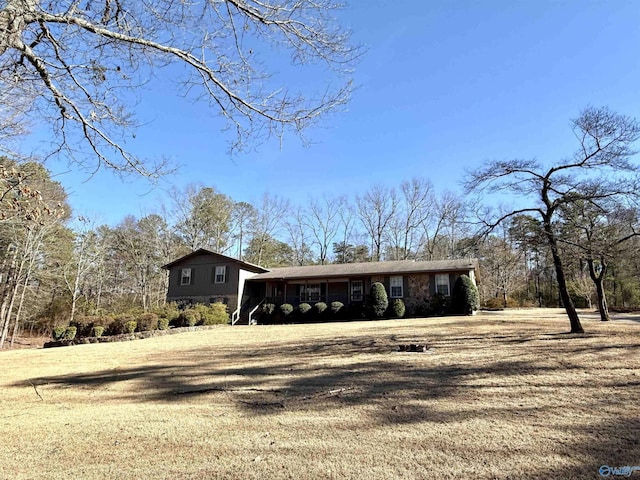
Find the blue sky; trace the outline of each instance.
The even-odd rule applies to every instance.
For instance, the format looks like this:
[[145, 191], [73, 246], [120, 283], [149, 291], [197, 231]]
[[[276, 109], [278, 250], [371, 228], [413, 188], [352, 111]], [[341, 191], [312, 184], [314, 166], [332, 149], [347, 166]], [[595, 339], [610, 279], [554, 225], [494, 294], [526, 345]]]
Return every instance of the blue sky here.
[[640, 118], [640, 2], [633, 0], [599, 1], [523, 1], [407, 0], [400, 2], [354, 0], [341, 14], [342, 21], [353, 30], [354, 40], [368, 49], [354, 73], [358, 88], [345, 112], [329, 117], [322, 126], [306, 133], [314, 143], [307, 148], [294, 136], [286, 137], [281, 149], [277, 141], [264, 144], [250, 154], [229, 157], [218, 119], [205, 106], [183, 101], [169, 82], [158, 80], [141, 93], [137, 115], [146, 125], [138, 130], [133, 148], [148, 158], [165, 156], [182, 168], [154, 188], [145, 181], [123, 182], [105, 170], [93, 176], [67, 171], [66, 164], [47, 164], [70, 193], [70, 203], [76, 212], [97, 217], [99, 222], [116, 224], [127, 214], [139, 216], [157, 211], [159, 203], [167, 200], [166, 189], [202, 181], [237, 200], [255, 202], [266, 191], [288, 198], [300, 206], [311, 196], [361, 193], [376, 182], [393, 187], [414, 176], [430, 178], [438, 191], [457, 190], [464, 171], [490, 159], [533, 158], [549, 163], [570, 155], [576, 146], [568, 122], [587, 106], [607, 106], [620, 113]]

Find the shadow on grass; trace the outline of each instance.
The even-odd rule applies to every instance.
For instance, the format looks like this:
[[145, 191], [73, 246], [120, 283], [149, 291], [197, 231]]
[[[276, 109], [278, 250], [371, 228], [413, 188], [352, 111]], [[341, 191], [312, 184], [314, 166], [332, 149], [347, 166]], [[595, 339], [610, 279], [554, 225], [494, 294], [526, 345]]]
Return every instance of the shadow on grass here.
[[[601, 342], [591, 344], [562, 342], [568, 336], [562, 334], [462, 336], [450, 339], [443, 336], [437, 337], [428, 353], [397, 353], [397, 344], [405, 341], [406, 335], [390, 334], [352, 338], [308, 339], [297, 345], [286, 343], [258, 347], [237, 351], [232, 347], [220, 348], [213, 352], [197, 350], [185, 352], [184, 360], [161, 364], [117, 368], [90, 373], [31, 378], [28, 384], [49, 386], [103, 388], [119, 385], [124, 387], [111, 393], [121, 400], [146, 402], [151, 401], [173, 402], [214, 392], [225, 392], [244, 397], [239, 405], [244, 409], [260, 415], [272, 413], [266, 406], [272, 404], [290, 409], [307, 408], [315, 397], [322, 402], [365, 404], [378, 401], [400, 405], [435, 399], [459, 399], [474, 390], [521, 388], [590, 388], [583, 380], [574, 378], [574, 371], [581, 371], [584, 367], [570, 360], [578, 354], [608, 351], [635, 356], [640, 346], [640, 339], [627, 345]], [[488, 348], [481, 365], [473, 365], [470, 359], [463, 361], [454, 355]], [[441, 350], [447, 350], [456, 363], [447, 365], [440, 364]], [[601, 386], [617, 387], [619, 383], [610, 374]], [[388, 421], [411, 423], [411, 417], [401, 418], [394, 414]], [[550, 383], [542, 379], [550, 376], [562, 378]], [[234, 358], [238, 358], [238, 367], [229, 366]], [[557, 356], [558, 362], [545, 361], [550, 356]], [[491, 351], [501, 352], [493, 359]], [[626, 386], [634, 382], [622, 382]]]
[[[376, 428], [381, 425], [405, 425], [416, 428], [483, 423], [517, 429], [520, 425], [552, 427], [559, 432], [553, 439], [556, 455], [566, 459], [560, 468], [534, 464], [521, 478], [597, 478], [600, 465], [618, 466], [633, 465], [640, 462], [640, 422], [637, 407], [640, 403], [640, 378], [633, 363], [626, 365], [624, 358], [637, 358], [640, 338], [627, 335], [625, 344], [614, 336], [590, 335], [574, 339], [564, 334], [522, 334], [450, 335], [442, 333], [431, 335], [431, 353], [407, 354], [397, 352], [397, 346], [411, 339], [409, 330], [382, 334], [373, 330], [353, 337], [317, 338], [248, 347], [242, 345], [183, 351], [179, 358], [172, 358], [165, 363], [126, 367], [81, 374], [31, 378], [20, 386], [48, 386], [41, 390], [45, 402], [49, 388], [106, 389], [106, 397], [129, 402], [190, 402], [205, 399], [209, 404], [230, 403], [241, 412], [258, 417], [279, 415], [283, 412], [309, 412], [329, 418], [340, 408], [363, 405], [368, 416], [363, 428]], [[598, 363], [596, 369], [582, 363], [587, 358], [595, 358], [603, 354], [613, 355], [613, 360]], [[566, 426], [564, 414], [576, 416], [570, 427]], [[568, 444], [557, 440], [568, 432], [572, 441]], [[625, 401], [625, 408], [611, 408], [616, 401]], [[597, 411], [599, 416], [587, 417]]]

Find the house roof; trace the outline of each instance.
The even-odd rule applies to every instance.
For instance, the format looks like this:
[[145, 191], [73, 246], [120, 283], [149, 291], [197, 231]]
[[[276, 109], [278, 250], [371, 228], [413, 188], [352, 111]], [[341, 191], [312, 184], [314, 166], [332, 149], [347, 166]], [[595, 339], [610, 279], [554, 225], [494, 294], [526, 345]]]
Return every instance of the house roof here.
[[338, 277], [365, 275], [373, 275], [436, 272], [455, 271], [477, 269], [478, 263], [477, 259], [464, 259], [458, 260], [418, 261], [410, 260], [338, 264], [306, 266], [274, 268], [269, 271], [253, 276], [248, 280], [252, 281], [295, 279]]
[[199, 255], [213, 255], [221, 258], [225, 261], [237, 263], [242, 267], [247, 270], [258, 273], [263, 272], [268, 272], [268, 270], [260, 266], [256, 265], [246, 262], [230, 257], [202, 248], [200, 248], [171, 262], [167, 264], [160, 267], [164, 269], [169, 269], [174, 266], [181, 263], [189, 258]]

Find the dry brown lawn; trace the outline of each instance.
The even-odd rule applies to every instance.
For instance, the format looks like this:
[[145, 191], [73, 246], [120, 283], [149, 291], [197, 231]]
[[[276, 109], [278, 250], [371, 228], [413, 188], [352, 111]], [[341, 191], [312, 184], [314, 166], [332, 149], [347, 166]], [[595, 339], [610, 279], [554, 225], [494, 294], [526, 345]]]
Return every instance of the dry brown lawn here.
[[[459, 317], [285, 326], [227, 327], [123, 343], [81, 345], [61, 349], [0, 351], [0, 478], [157, 479], [255, 479], [532, 478], [599, 478], [599, 466], [640, 466], [640, 316], [603, 323], [593, 315], [582, 316], [587, 335], [567, 335], [568, 322], [559, 310], [525, 310], [480, 314], [471, 318]], [[429, 353], [398, 353], [398, 344], [428, 342]]]

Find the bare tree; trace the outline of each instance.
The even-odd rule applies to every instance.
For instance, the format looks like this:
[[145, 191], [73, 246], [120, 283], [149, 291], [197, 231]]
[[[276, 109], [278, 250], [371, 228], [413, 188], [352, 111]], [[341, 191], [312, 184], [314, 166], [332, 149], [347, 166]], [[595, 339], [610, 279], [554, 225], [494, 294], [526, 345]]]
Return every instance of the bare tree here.
[[34, 95], [27, 96], [23, 90], [16, 84], [3, 84], [0, 79], [0, 154], [4, 154], [13, 158], [18, 158], [17, 147], [20, 138], [28, 132], [28, 127], [26, 115]]
[[[579, 257], [584, 259], [589, 277], [592, 283], [591, 290], [595, 289], [601, 321], [610, 321], [608, 305], [605, 292], [604, 281], [609, 271], [609, 263], [619, 257], [626, 243], [633, 238], [640, 236], [638, 212], [635, 208], [628, 208], [609, 199], [603, 199], [598, 203], [582, 201], [563, 206], [561, 213], [565, 229], [570, 234], [562, 236], [561, 241], [574, 250]], [[636, 192], [630, 192], [631, 196], [636, 197]]]
[[571, 158], [561, 161], [550, 167], [545, 167], [536, 160], [492, 161], [469, 175], [465, 183], [468, 191], [507, 192], [530, 201], [530, 206], [514, 209], [496, 218], [485, 219], [485, 232], [490, 231], [505, 220], [524, 213], [536, 214], [541, 219], [543, 231], [552, 255], [560, 297], [568, 315], [572, 333], [582, 333], [583, 329], [568, 289], [563, 258], [560, 251], [557, 224], [560, 208], [583, 201], [597, 206], [600, 202], [638, 191], [637, 166], [629, 161], [634, 152], [631, 145], [640, 137], [640, 126], [635, 119], [617, 114], [605, 108], [590, 108], [584, 110], [572, 123], [572, 128], [580, 146]]
[[338, 233], [340, 218], [340, 212], [342, 201], [340, 198], [331, 198], [325, 195], [320, 199], [314, 199], [310, 201], [306, 217], [305, 224], [313, 236], [313, 244], [318, 248], [318, 258], [321, 264], [326, 264], [329, 249]]
[[456, 239], [458, 238], [458, 228], [462, 221], [464, 214], [464, 203], [457, 194], [450, 191], [446, 191], [438, 196], [434, 195], [432, 201], [433, 201], [422, 223], [423, 233], [422, 242], [426, 259], [429, 260], [452, 258]]
[[358, 196], [356, 198], [357, 210], [361, 224], [369, 236], [372, 248], [372, 257], [373, 261], [380, 261], [382, 252], [383, 242], [386, 236], [388, 227], [395, 214], [398, 203], [397, 192], [392, 188], [387, 188], [381, 185], [375, 185], [366, 192], [362, 197]]
[[433, 191], [433, 186], [430, 181], [426, 179], [413, 178], [409, 181], [405, 181], [401, 183], [399, 203], [396, 213], [391, 222], [388, 235], [391, 250], [395, 260], [405, 260], [411, 257], [415, 257], [420, 238], [419, 230], [429, 215], [430, 208], [435, 202]]
[[[0, 203], [0, 211], [5, 221], [0, 223], [0, 243], [2, 264], [0, 266], [0, 349], [7, 338], [11, 323], [13, 324], [12, 345], [23, 317], [26, 295], [32, 284], [42, 280], [34, 278], [46, 260], [51, 246], [56, 243], [63, 243], [62, 226], [67, 214], [66, 194], [60, 184], [51, 180], [47, 171], [39, 164], [32, 162], [11, 167], [18, 186], [8, 191]], [[52, 209], [48, 204], [57, 206]]]
[[578, 297], [584, 299], [588, 309], [592, 309], [592, 301], [595, 291], [595, 287], [588, 271], [588, 266], [582, 264], [581, 267], [575, 276], [568, 281], [569, 290]]
[[290, 211], [289, 201], [277, 196], [265, 193], [262, 197], [256, 209], [255, 221], [251, 227], [251, 231], [252, 261], [260, 265], [262, 260], [265, 247], [272, 245], [274, 239], [283, 227], [284, 221]]
[[348, 252], [356, 221], [355, 216], [354, 207], [349, 201], [347, 197], [343, 195], [337, 198], [338, 205], [339, 229], [340, 241], [334, 244], [333, 249], [336, 256], [334, 261], [337, 263], [348, 263], [353, 260], [348, 260]]
[[501, 236], [488, 235], [479, 247], [479, 256], [481, 260], [481, 269], [482, 283], [480, 287], [483, 294], [483, 298], [485, 302], [492, 298], [500, 298], [502, 306], [506, 308], [511, 294], [524, 283], [525, 275], [521, 252], [513, 248], [506, 235]]
[[312, 261], [312, 252], [307, 232], [307, 227], [305, 219], [305, 212], [301, 207], [297, 207], [284, 223], [285, 228], [288, 234], [289, 243], [293, 252], [295, 264], [300, 266], [308, 264]]
[[79, 228], [74, 232], [75, 236], [75, 241], [74, 250], [70, 259], [63, 268], [63, 278], [66, 286], [71, 295], [71, 308], [69, 318], [70, 323], [74, 321], [78, 302], [82, 294], [81, 283], [85, 280], [87, 275], [91, 270], [96, 261], [97, 248], [95, 248], [97, 237], [93, 229], [90, 225], [90, 221], [87, 217], [79, 216], [78, 221]]
[[251, 204], [244, 202], [238, 202], [234, 204], [233, 210], [231, 231], [233, 232], [233, 238], [237, 246], [236, 254], [236, 258], [242, 260], [243, 258], [244, 240], [255, 220], [257, 215], [256, 209]]
[[165, 273], [161, 271], [160, 265], [168, 259], [162, 256], [163, 252], [163, 241], [162, 236], [169, 231], [163, 218], [155, 214], [151, 214], [138, 220], [132, 216], [128, 216], [117, 226], [111, 230], [113, 242], [113, 250], [121, 262], [122, 267], [130, 279], [128, 283], [131, 289], [129, 293], [136, 293], [140, 299], [140, 304], [145, 312], [149, 309], [154, 300], [152, 296], [154, 292], [153, 286], [157, 284], [159, 276], [164, 278]]
[[[252, 142], [273, 136], [281, 138], [286, 129], [300, 132], [347, 101], [352, 89], [349, 75], [361, 50], [350, 45], [350, 33], [338, 25], [332, 14], [341, 6], [332, 0], [282, 0], [267, 2], [256, 0], [233, 0], [193, 2], [119, 0], [75, 1], [5, 0], [0, 3], [0, 92], [12, 92], [12, 98], [30, 100], [24, 109], [14, 103], [9, 109], [1, 109], [0, 128], [16, 125], [16, 115], [25, 112], [46, 120], [57, 140], [54, 153], [62, 153], [91, 172], [104, 165], [121, 172], [154, 175], [163, 172], [164, 164], [147, 164], [127, 149], [126, 142], [137, 122], [130, 109], [140, 86], [153, 79], [155, 69], [165, 67], [162, 74], [176, 74], [186, 97], [207, 102], [218, 112], [232, 132], [231, 151], [244, 150]], [[281, 56], [273, 57], [273, 48], [289, 53], [295, 69], [307, 64], [310, 77], [306, 91], [320, 94], [292, 93], [284, 80], [277, 80], [271, 73], [282, 69]]]

